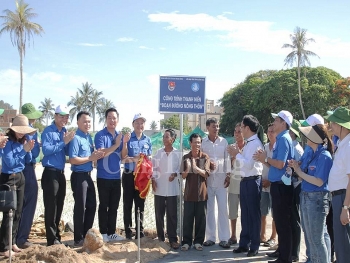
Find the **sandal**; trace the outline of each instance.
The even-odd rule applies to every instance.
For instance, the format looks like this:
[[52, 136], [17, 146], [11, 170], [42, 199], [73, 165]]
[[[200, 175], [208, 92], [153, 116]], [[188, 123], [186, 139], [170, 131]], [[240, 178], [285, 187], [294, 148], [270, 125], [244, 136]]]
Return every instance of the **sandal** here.
[[226, 241], [220, 241], [219, 246], [221, 246], [223, 248], [230, 248], [230, 246], [228, 242]]
[[202, 244], [205, 246], [211, 246], [215, 245], [215, 242], [210, 240], [206, 241]]
[[203, 249], [202, 245], [198, 243], [196, 244], [194, 244], [195, 249], [198, 251], [202, 251]]
[[273, 247], [276, 243], [277, 242], [273, 239], [270, 239], [264, 243], [263, 246], [268, 247]]
[[185, 244], [181, 246], [181, 251], [187, 251], [189, 249], [189, 245], [187, 244]]
[[228, 243], [230, 245], [238, 244], [237, 243], [237, 239], [229, 238]]
[[170, 244], [171, 248], [175, 249], [179, 249], [180, 246], [179, 243], [175, 242], [171, 242]]
[[[9, 256], [9, 250], [8, 250], [4, 252], [0, 252], [0, 256], [2, 256], [6, 258], [9, 258], [10, 254]], [[15, 252], [11, 252], [11, 256], [13, 257], [17, 254]]]

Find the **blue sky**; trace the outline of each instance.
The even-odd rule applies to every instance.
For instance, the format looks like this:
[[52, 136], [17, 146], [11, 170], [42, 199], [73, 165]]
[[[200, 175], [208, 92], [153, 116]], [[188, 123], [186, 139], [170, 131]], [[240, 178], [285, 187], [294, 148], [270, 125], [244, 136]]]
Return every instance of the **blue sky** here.
[[[66, 104], [79, 88], [87, 81], [96, 89], [102, 91], [104, 96], [114, 102], [120, 114], [120, 128], [131, 125], [133, 114], [140, 112], [147, 118], [146, 128], [148, 129], [151, 120], [159, 121], [162, 117], [158, 112], [159, 75], [185, 75], [206, 77], [206, 98], [218, 101], [226, 91], [243, 80], [248, 74], [265, 69], [284, 69], [284, 59], [290, 50], [281, 48], [284, 43], [290, 43], [289, 36], [297, 25], [308, 30], [308, 35], [317, 41], [308, 48], [318, 54], [320, 58], [311, 58], [312, 67], [323, 66], [333, 69], [345, 77], [350, 76], [350, 30], [349, 1], [224, 1], [220, 0], [212, 1], [155, 1], [69, 0], [26, 0], [38, 15], [33, 21], [41, 24], [45, 31], [44, 35], [34, 37], [34, 44], [27, 48], [24, 64], [24, 103], [30, 102], [38, 107], [45, 97], [52, 99], [55, 105]], [[17, 49], [12, 46], [9, 34], [0, 35], [0, 98], [17, 108], [19, 104], [19, 57]], [[0, 11], [7, 9], [15, 10], [15, 0], [0, 0]]]

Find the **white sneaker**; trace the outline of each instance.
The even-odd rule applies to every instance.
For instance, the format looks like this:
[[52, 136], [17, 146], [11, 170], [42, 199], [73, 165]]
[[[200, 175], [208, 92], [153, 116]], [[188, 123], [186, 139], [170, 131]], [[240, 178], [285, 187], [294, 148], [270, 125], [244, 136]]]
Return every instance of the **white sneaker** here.
[[125, 240], [125, 238], [116, 234], [112, 234], [108, 236], [109, 241], [118, 241]]
[[107, 234], [102, 234], [103, 240], [105, 242], [109, 242], [110, 241]]

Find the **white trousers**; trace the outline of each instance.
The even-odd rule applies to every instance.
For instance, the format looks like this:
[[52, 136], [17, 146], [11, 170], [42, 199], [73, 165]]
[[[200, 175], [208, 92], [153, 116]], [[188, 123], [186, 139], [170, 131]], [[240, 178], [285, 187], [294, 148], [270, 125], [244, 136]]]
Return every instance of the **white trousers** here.
[[[218, 225], [218, 235], [219, 241], [228, 241], [230, 234], [227, 205], [227, 189], [225, 188], [207, 187], [208, 198], [207, 203], [206, 229], [206, 240], [210, 240], [216, 242], [216, 225]], [[217, 216], [218, 220], [218, 224], [216, 224], [215, 213], [215, 197], [217, 201], [218, 214]]]

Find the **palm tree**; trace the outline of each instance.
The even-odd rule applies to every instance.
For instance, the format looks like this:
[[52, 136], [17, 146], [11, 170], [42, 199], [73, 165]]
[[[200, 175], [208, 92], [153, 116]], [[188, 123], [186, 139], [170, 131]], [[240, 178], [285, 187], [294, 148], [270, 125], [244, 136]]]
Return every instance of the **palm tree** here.
[[105, 99], [104, 97], [102, 98], [101, 98], [100, 102], [97, 108], [97, 114], [99, 117], [99, 123], [104, 123], [105, 121], [105, 112], [110, 108], [115, 108], [115, 106], [111, 100]]
[[92, 84], [89, 84], [88, 82], [84, 83], [86, 84], [82, 83], [82, 88], [80, 89], [78, 88], [79, 95], [81, 100], [82, 106], [81, 110], [88, 110], [90, 107], [90, 98], [94, 90], [92, 87]]
[[150, 129], [154, 131], [155, 130], [157, 130], [157, 125], [156, 121], [153, 120], [150, 125]]
[[[11, 42], [15, 46], [17, 46], [20, 57], [20, 99], [19, 112], [21, 113], [22, 102], [23, 98], [23, 58], [25, 55], [27, 39], [29, 41], [33, 35], [41, 35], [44, 31], [42, 27], [39, 24], [29, 21], [33, 18], [37, 16], [37, 14], [33, 13], [33, 9], [28, 7], [30, 6], [23, 1], [24, 0], [16, 1], [16, 8], [15, 13], [7, 9], [3, 11], [5, 14], [5, 16], [0, 16], [0, 18], [4, 20], [3, 26], [0, 30], [0, 35], [5, 31], [10, 33]], [[31, 43], [29, 42], [28, 47]]]
[[303, 117], [305, 120], [305, 114], [303, 106], [301, 94], [300, 73], [300, 67], [306, 64], [311, 65], [310, 61], [308, 56], [319, 56], [311, 51], [304, 49], [311, 42], [315, 42], [314, 38], [306, 38], [307, 29], [302, 29], [299, 27], [295, 27], [294, 34], [290, 34], [290, 37], [292, 44], [284, 44], [281, 48], [291, 48], [293, 51], [287, 55], [284, 61], [286, 66], [287, 63], [292, 66], [296, 60], [297, 64], [298, 78], [298, 84], [299, 100], [302, 112]]
[[102, 91], [98, 91], [94, 89], [91, 95], [90, 96], [89, 101], [89, 105], [88, 110], [92, 112], [93, 132], [95, 131], [95, 117], [97, 110], [98, 107], [100, 103], [101, 97], [103, 93]]
[[83, 106], [83, 102], [82, 98], [77, 91], [75, 96], [71, 96], [71, 100], [67, 103], [67, 106], [73, 106], [70, 110], [70, 112], [71, 124], [76, 114], [81, 111]]
[[47, 118], [46, 119], [46, 126], [48, 126], [48, 121], [49, 117], [52, 118], [54, 118], [54, 113], [52, 112], [56, 109], [54, 109], [54, 103], [53, 105], [52, 101], [50, 97], [49, 99], [45, 98], [44, 101], [39, 102], [42, 104], [39, 107], [39, 111], [40, 109], [43, 113], [43, 117]]

